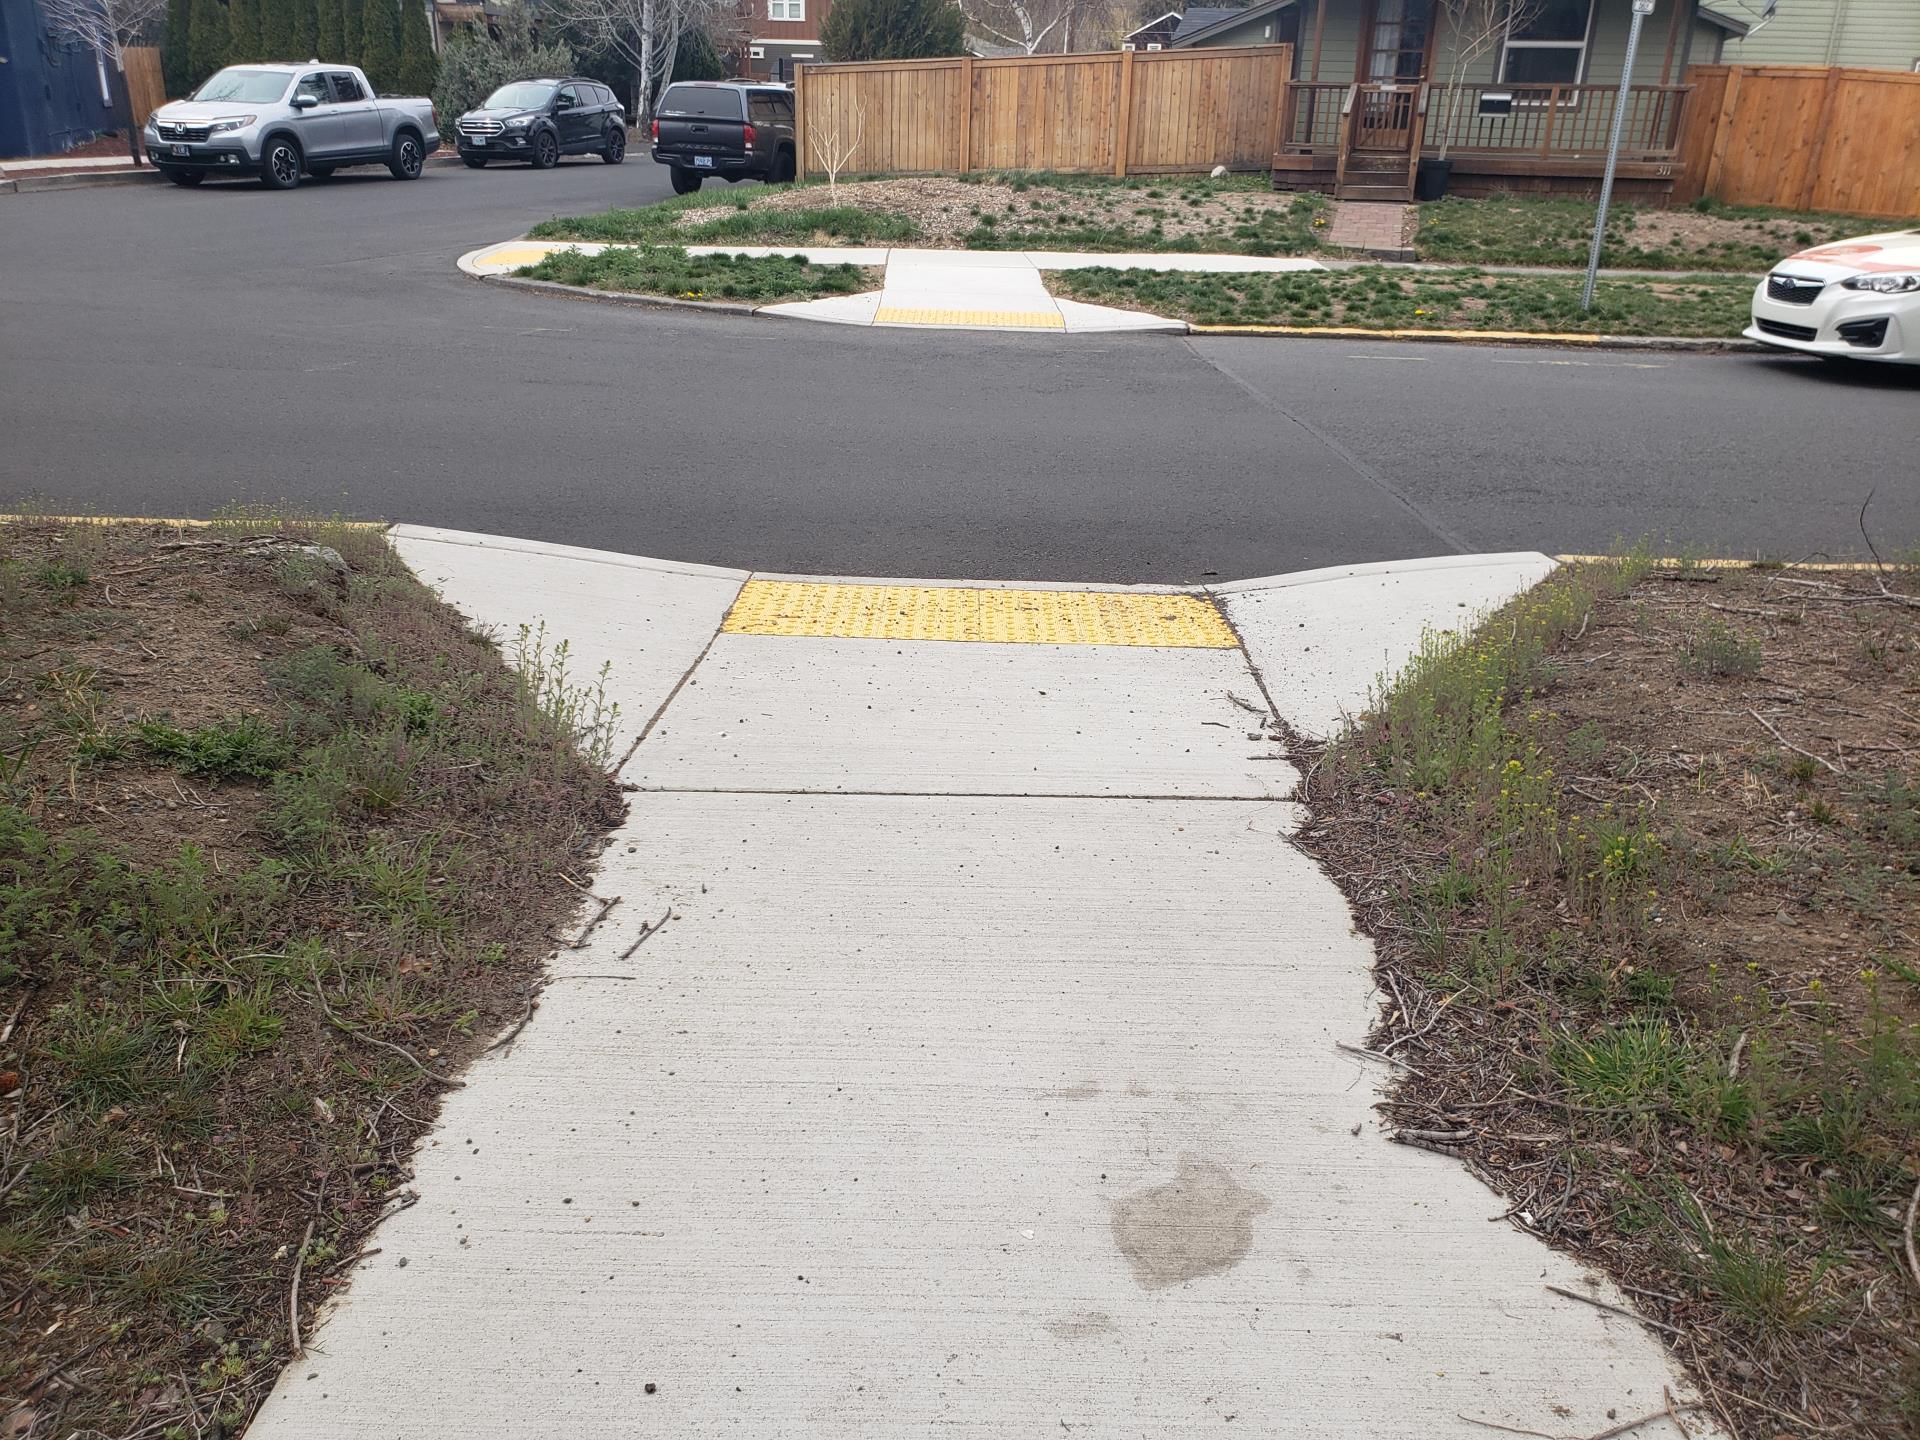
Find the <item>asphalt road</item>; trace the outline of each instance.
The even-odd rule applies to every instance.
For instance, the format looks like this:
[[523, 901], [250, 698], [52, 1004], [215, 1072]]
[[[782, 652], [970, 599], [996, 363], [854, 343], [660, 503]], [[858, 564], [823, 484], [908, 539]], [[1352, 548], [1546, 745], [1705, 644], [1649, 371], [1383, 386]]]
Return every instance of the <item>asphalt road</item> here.
[[30, 496], [115, 513], [206, 514], [233, 500], [265, 501], [761, 569], [858, 574], [1184, 581], [1464, 550], [1592, 550], [1637, 535], [1723, 553], [1857, 552], [1857, 512], [1870, 489], [1875, 539], [1904, 546], [1920, 538], [1920, 372], [1840, 374], [1792, 358], [1572, 352], [1339, 341], [937, 334], [650, 311], [512, 293], [459, 275], [454, 257], [548, 216], [661, 198], [666, 173], [639, 154], [620, 168], [579, 160], [548, 173], [435, 167], [409, 186], [363, 171], [280, 195], [251, 184], [105, 189], [0, 197], [0, 500]]

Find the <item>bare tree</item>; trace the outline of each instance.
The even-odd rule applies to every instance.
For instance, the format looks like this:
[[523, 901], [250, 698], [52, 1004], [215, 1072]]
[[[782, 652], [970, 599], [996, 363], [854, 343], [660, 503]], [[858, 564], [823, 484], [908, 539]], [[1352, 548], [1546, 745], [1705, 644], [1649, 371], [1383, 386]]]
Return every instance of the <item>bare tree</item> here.
[[142, 162], [136, 125], [132, 111], [132, 98], [126, 82], [125, 51], [144, 38], [166, 12], [166, 0], [41, 0], [40, 8], [50, 35], [90, 48], [104, 60], [110, 60], [119, 79], [129, 154], [137, 168]]
[[805, 100], [808, 110], [805, 121], [811, 158], [829, 177], [829, 204], [837, 204], [837, 176], [850, 164], [862, 141], [866, 116], [865, 101], [854, 102], [850, 107], [842, 96], [835, 96], [816, 111], [815, 90], [810, 86]]
[[1451, 45], [1446, 114], [1439, 160], [1446, 161], [1455, 136], [1464, 77], [1472, 65], [1512, 31], [1520, 29], [1539, 17], [1545, 6], [1545, 0], [1439, 0], [1439, 12], [1444, 18]]
[[1017, 48], [1026, 54], [1061, 53], [1071, 49], [1074, 28], [1096, 8], [1092, 0], [960, 0], [970, 31], [978, 36]]
[[660, 94], [670, 78], [682, 34], [712, 20], [722, 8], [721, 0], [547, 0], [541, 7], [542, 18], [560, 24], [581, 40], [630, 63], [640, 77], [639, 112], [635, 120], [643, 126], [651, 118]]

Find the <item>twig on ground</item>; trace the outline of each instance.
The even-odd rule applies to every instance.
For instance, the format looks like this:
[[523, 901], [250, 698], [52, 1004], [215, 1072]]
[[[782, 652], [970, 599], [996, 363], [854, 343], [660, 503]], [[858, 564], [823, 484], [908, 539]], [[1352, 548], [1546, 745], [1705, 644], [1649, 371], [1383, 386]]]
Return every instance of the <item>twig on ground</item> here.
[[1815, 762], [1835, 774], [1845, 773], [1840, 767], [1826, 758], [1792, 743], [1783, 736], [1780, 731], [1755, 710], [1749, 709], [1747, 713], [1759, 724], [1783, 747]]
[[1920, 1287], [1920, 1256], [1916, 1252], [1915, 1230], [1916, 1218], [1920, 1213], [1920, 1184], [1917, 1184], [1906, 1209], [1903, 1230], [1903, 1247], [1908, 1266], [1916, 1284]]
[[1668, 1404], [1662, 1408], [1583, 1438], [1583, 1440], [1610, 1440], [1629, 1433], [1659, 1419], [1671, 1418], [1674, 1410], [1689, 1410], [1707, 1408], [1699, 1402], [1688, 1402], [1675, 1407], [1669, 1396]]
[[618, 957], [623, 963], [635, 953], [637, 949], [661, 929], [673, 917], [670, 906], [657, 921], [644, 925], [640, 934]]
[[1407, 1129], [1394, 1132], [1394, 1139], [1403, 1141], [1413, 1139], [1441, 1142], [1457, 1142], [1474, 1138], [1475, 1132], [1470, 1129], [1444, 1130]]
[[588, 920], [575, 938], [568, 943], [568, 948], [575, 949], [583, 948], [592, 932], [602, 922], [613, 907], [619, 903], [623, 897], [616, 895], [608, 898], [594, 897], [599, 907], [593, 916]]
[[1227, 691], [1226, 698], [1230, 701], [1244, 710], [1265, 720], [1272, 720], [1272, 711], [1267, 707], [1258, 705], [1244, 698], [1233, 692]]
[[298, 1250], [289, 1293], [289, 1322], [293, 1358], [300, 1358], [304, 1353], [299, 1320], [299, 1296], [306, 1247], [311, 1240], [317, 1217], [309, 1218]]
[[1748, 1032], [1744, 1031], [1739, 1036], [1730, 1055], [1728, 1067], [1728, 1077], [1729, 1081], [1737, 1079], [1742, 1055], [1748, 1040]]
[[371, 1036], [338, 1015], [327, 1002], [316, 970], [310, 968], [309, 973], [313, 983], [315, 1000], [331, 1023], [338, 1029], [366, 1043], [385, 1049], [406, 1059], [424, 1077], [448, 1088], [464, 1088], [464, 1082], [432, 1071], [408, 1050], [398, 1045]]
[[1663, 1385], [1663, 1396], [1666, 1406], [1666, 1412], [1673, 1425], [1679, 1430], [1683, 1440], [1692, 1440], [1692, 1433], [1680, 1417], [1680, 1412], [1669, 1387]]
[[1421, 1073], [1413, 1066], [1397, 1057], [1379, 1051], [1351, 1045], [1343, 1042], [1335, 1042], [1337, 1049], [1362, 1057], [1382, 1062], [1416, 1075]]
[[1679, 1335], [1683, 1333], [1678, 1328], [1642, 1315], [1628, 1308], [1617, 1306], [1563, 1287], [1548, 1285], [1543, 1287], [1553, 1293], [1635, 1321], [1639, 1323], [1670, 1334]]
[[539, 998], [537, 993], [529, 999], [523, 1014], [511, 1029], [487, 1047], [489, 1052], [504, 1046], [509, 1048], [528, 1023], [539, 1004]]
[[1563, 1438], [1550, 1433], [1528, 1428], [1510, 1426], [1476, 1417], [1457, 1411], [1457, 1418], [1469, 1423], [1490, 1429], [1521, 1436], [1537, 1437], [1541, 1440], [1561, 1440]]

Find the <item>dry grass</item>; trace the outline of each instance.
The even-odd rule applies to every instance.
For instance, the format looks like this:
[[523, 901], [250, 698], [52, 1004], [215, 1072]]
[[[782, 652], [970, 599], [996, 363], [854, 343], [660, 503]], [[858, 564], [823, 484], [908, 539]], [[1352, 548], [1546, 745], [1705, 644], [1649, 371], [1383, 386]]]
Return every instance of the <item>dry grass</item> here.
[[1339, 876], [1375, 945], [1386, 1008], [1375, 1044], [1406, 1063], [1384, 1107], [1401, 1128], [1459, 1135], [1447, 1145], [1508, 1200], [1510, 1222], [1612, 1274], [1665, 1332], [1723, 1422], [1738, 1436], [1896, 1437], [1920, 1432], [1920, 1279], [1908, 1260], [1920, 1154], [1920, 697], [1920, 592], [1913, 575], [1650, 567], [1639, 561], [1564, 571], [1466, 636], [1436, 636], [1345, 741], [1311, 755], [1309, 848]]
[[206, 530], [38, 522], [0, 529], [0, 1328], [0, 1434], [11, 1437], [235, 1434], [290, 1353], [289, 1299], [298, 1273], [301, 1320], [349, 1275], [364, 1235], [406, 1192], [409, 1154], [462, 1065], [523, 1010], [543, 971], [545, 936], [577, 903], [561, 872], [584, 867], [623, 805], [603, 770], [584, 758], [608, 733], [596, 689], [567, 679], [564, 650], [530, 636], [520, 673], [407, 573], [378, 532], [241, 517]]

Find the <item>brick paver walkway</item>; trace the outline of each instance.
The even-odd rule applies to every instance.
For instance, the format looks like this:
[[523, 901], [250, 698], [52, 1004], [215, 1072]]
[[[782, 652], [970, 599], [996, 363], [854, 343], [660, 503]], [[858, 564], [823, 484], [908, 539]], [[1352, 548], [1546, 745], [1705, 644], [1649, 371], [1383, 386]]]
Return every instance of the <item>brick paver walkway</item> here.
[[1360, 250], [1397, 250], [1402, 248], [1408, 206], [1400, 203], [1369, 201], [1335, 201], [1326, 234], [1326, 243], [1336, 247]]

